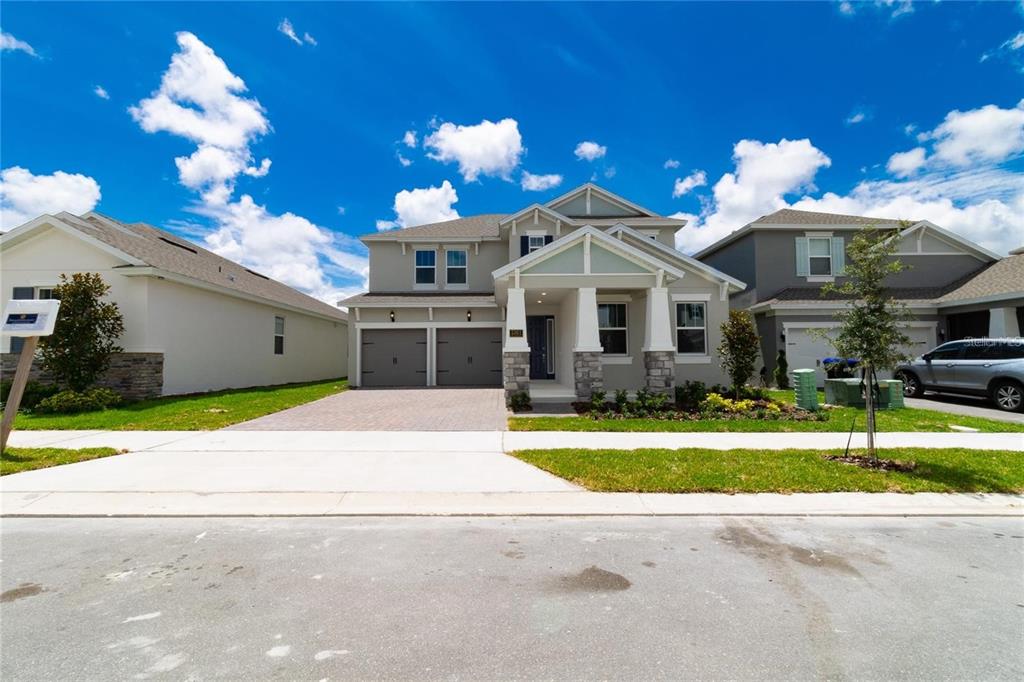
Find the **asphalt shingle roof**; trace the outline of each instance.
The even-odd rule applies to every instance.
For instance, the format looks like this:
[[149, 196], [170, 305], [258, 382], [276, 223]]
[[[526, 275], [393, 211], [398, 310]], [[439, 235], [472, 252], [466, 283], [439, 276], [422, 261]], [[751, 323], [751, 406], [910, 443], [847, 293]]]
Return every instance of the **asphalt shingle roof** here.
[[[895, 219], [848, 215], [818, 212], [805, 211], [786, 208], [761, 217], [751, 223], [755, 225], [884, 225], [897, 224], [902, 221]], [[917, 221], [908, 221], [912, 223]]]
[[499, 238], [499, 221], [508, 214], [480, 214], [442, 222], [426, 224], [402, 229], [383, 231], [362, 236], [362, 241], [391, 241], [408, 238]]
[[337, 308], [207, 250], [178, 236], [143, 223], [123, 223], [107, 216], [82, 218], [65, 212], [56, 216], [62, 221], [79, 231], [143, 262], [148, 266], [263, 299], [271, 303], [281, 304], [346, 321], [347, 315]]
[[995, 262], [960, 285], [941, 296], [940, 303], [945, 304], [981, 298], [999, 296], [1024, 298], [1024, 254], [1008, 256]]

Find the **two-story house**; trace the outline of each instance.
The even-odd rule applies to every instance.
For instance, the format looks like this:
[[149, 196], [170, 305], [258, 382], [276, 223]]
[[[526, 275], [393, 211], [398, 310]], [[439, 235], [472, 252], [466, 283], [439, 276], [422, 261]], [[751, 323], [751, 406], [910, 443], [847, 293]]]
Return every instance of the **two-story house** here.
[[785, 350], [789, 368], [817, 368], [820, 382], [825, 378], [820, 361], [836, 353], [822, 331], [835, 327], [834, 312], [849, 304], [836, 294], [823, 297], [821, 290], [826, 282], [843, 282], [847, 262], [846, 247], [857, 232], [869, 226], [890, 231], [899, 242], [895, 255], [907, 268], [887, 280], [893, 296], [908, 306], [913, 318], [904, 331], [913, 340], [907, 354], [917, 355], [944, 341], [965, 337], [1019, 335], [1024, 301], [1024, 280], [1009, 273], [1019, 271], [1019, 265], [928, 221], [904, 221], [783, 209], [755, 220], [694, 255], [702, 262], [748, 283], [746, 291], [732, 295], [731, 306], [752, 311], [762, 340], [762, 356], [769, 370], [773, 370], [778, 350]]
[[671, 390], [675, 383], [689, 378], [712, 383], [726, 380], [715, 354], [731, 296], [745, 289], [744, 283], [674, 249], [674, 235], [686, 222], [662, 216], [592, 184], [586, 184], [543, 204], [533, 204], [511, 214], [487, 214], [363, 236], [370, 253], [369, 292], [339, 302], [350, 310], [350, 383], [362, 387], [458, 385], [503, 385], [507, 393], [528, 391], [534, 401], [587, 398], [593, 390]]

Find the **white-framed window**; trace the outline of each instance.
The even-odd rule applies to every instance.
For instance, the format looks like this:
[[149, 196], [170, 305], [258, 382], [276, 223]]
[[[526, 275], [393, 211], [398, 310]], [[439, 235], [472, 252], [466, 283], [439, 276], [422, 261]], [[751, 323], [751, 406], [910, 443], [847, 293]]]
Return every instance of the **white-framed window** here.
[[415, 262], [415, 276], [414, 283], [417, 285], [423, 285], [427, 286], [436, 284], [436, 251], [432, 250], [416, 250], [414, 254]]
[[528, 235], [528, 249], [527, 253], [531, 253], [545, 247], [545, 235]]
[[810, 276], [815, 277], [819, 276], [828, 277], [833, 275], [832, 260], [832, 240], [828, 237], [808, 237], [808, 271]]
[[39, 300], [49, 300], [54, 298], [53, 293], [53, 287], [37, 287], [35, 293], [35, 298]]
[[[49, 300], [53, 298], [53, 286], [34, 287], [29, 286], [27, 287], [13, 287], [12, 294], [12, 298], [16, 300]], [[11, 337], [10, 342], [10, 353], [19, 355], [24, 343], [24, 339], [20, 337]]]
[[707, 355], [707, 339], [706, 302], [678, 302], [676, 306], [676, 321], [677, 353], [681, 355]]
[[599, 336], [604, 355], [628, 355], [627, 303], [598, 303], [598, 318]]
[[280, 316], [274, 316], [274, 355], [284, 355], [285, 318]]
[[466, 286], [468, 282], [468, 254], [467, 250], [448, 250], [446, 253], [446, 284], [455, 287]]

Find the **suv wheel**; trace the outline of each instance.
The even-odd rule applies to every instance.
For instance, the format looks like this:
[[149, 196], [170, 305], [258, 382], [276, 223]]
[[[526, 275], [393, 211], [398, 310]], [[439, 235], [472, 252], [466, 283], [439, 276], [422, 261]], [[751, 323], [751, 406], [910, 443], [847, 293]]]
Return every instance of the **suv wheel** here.
[[992, 391], [992, 398], [996, 405], [1001, 410], [1011, 412], [1016, 411], [1020, 411], [1024, 402], [1024, 388], [1018, 383], [1011, 381], [1002, 381], [995, 384]]
[[924, 390], [918, 377], [913, 373], [904, 371], [896, 372], [895, 378], [903, 383], [903, 392], [905, 397], [919, 398], [924, 394]]

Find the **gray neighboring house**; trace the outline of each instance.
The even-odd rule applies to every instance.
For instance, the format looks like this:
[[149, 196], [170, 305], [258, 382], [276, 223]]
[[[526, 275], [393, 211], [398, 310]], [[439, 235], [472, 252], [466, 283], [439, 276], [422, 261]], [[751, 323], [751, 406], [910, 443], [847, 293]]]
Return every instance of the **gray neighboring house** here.
[[726, 381], [714, 351], [720, 340], [719, 327], [729, 314], [729, 296], [743, 291], [744, 283], [674, 249], [675, 234], [686, 222], [662, 216], [589, 182], [544, 204], [533, 204], [511, 214], [487, 214], [363, 236], [370, 257], [369, 292], [338, 302], [349, 309], [349, 375], [352, 386], [373, 387], [464, 385], [503, 386], [508, 394], [526, 390], [534, 401], [561, 401], [589, 397], [594, 390], [641, 389], [669, 392], [676, 382], [692, 379], [713, 383]]
[[869, 226], [892, 231], [900, 241], [896, 256], [910, 268], [890, 278], [891, 293], [908, 306], [914, 318], [905, 329], [913, 344], [906, 352], [916, 356], [945, 341], [979, 336], [1018, 336], [1024, 325], [1024, 258], [1018, 250], [1006, 258], [928, 221], [909, 221], [783, 209], [753, 221], [694, 255], [701, 261], [748, 283], [748, 289], [731, 297], [731, 307], [752, 311], [762, 340], [762, 357], [770, 373], [774, 368], [777, 351], [784, 348], [790, 369], [810, 367], [818, 370], [819, 382], [825, 379], [820, 360], [835, 353], [830, 343], [815, 331], [835, 327], [834, 313], [846, 304], [838, 294], [822, 298], [821, 289], [826, 282], [842, 282], [847, 261], [846, 246], [857, 232]]

